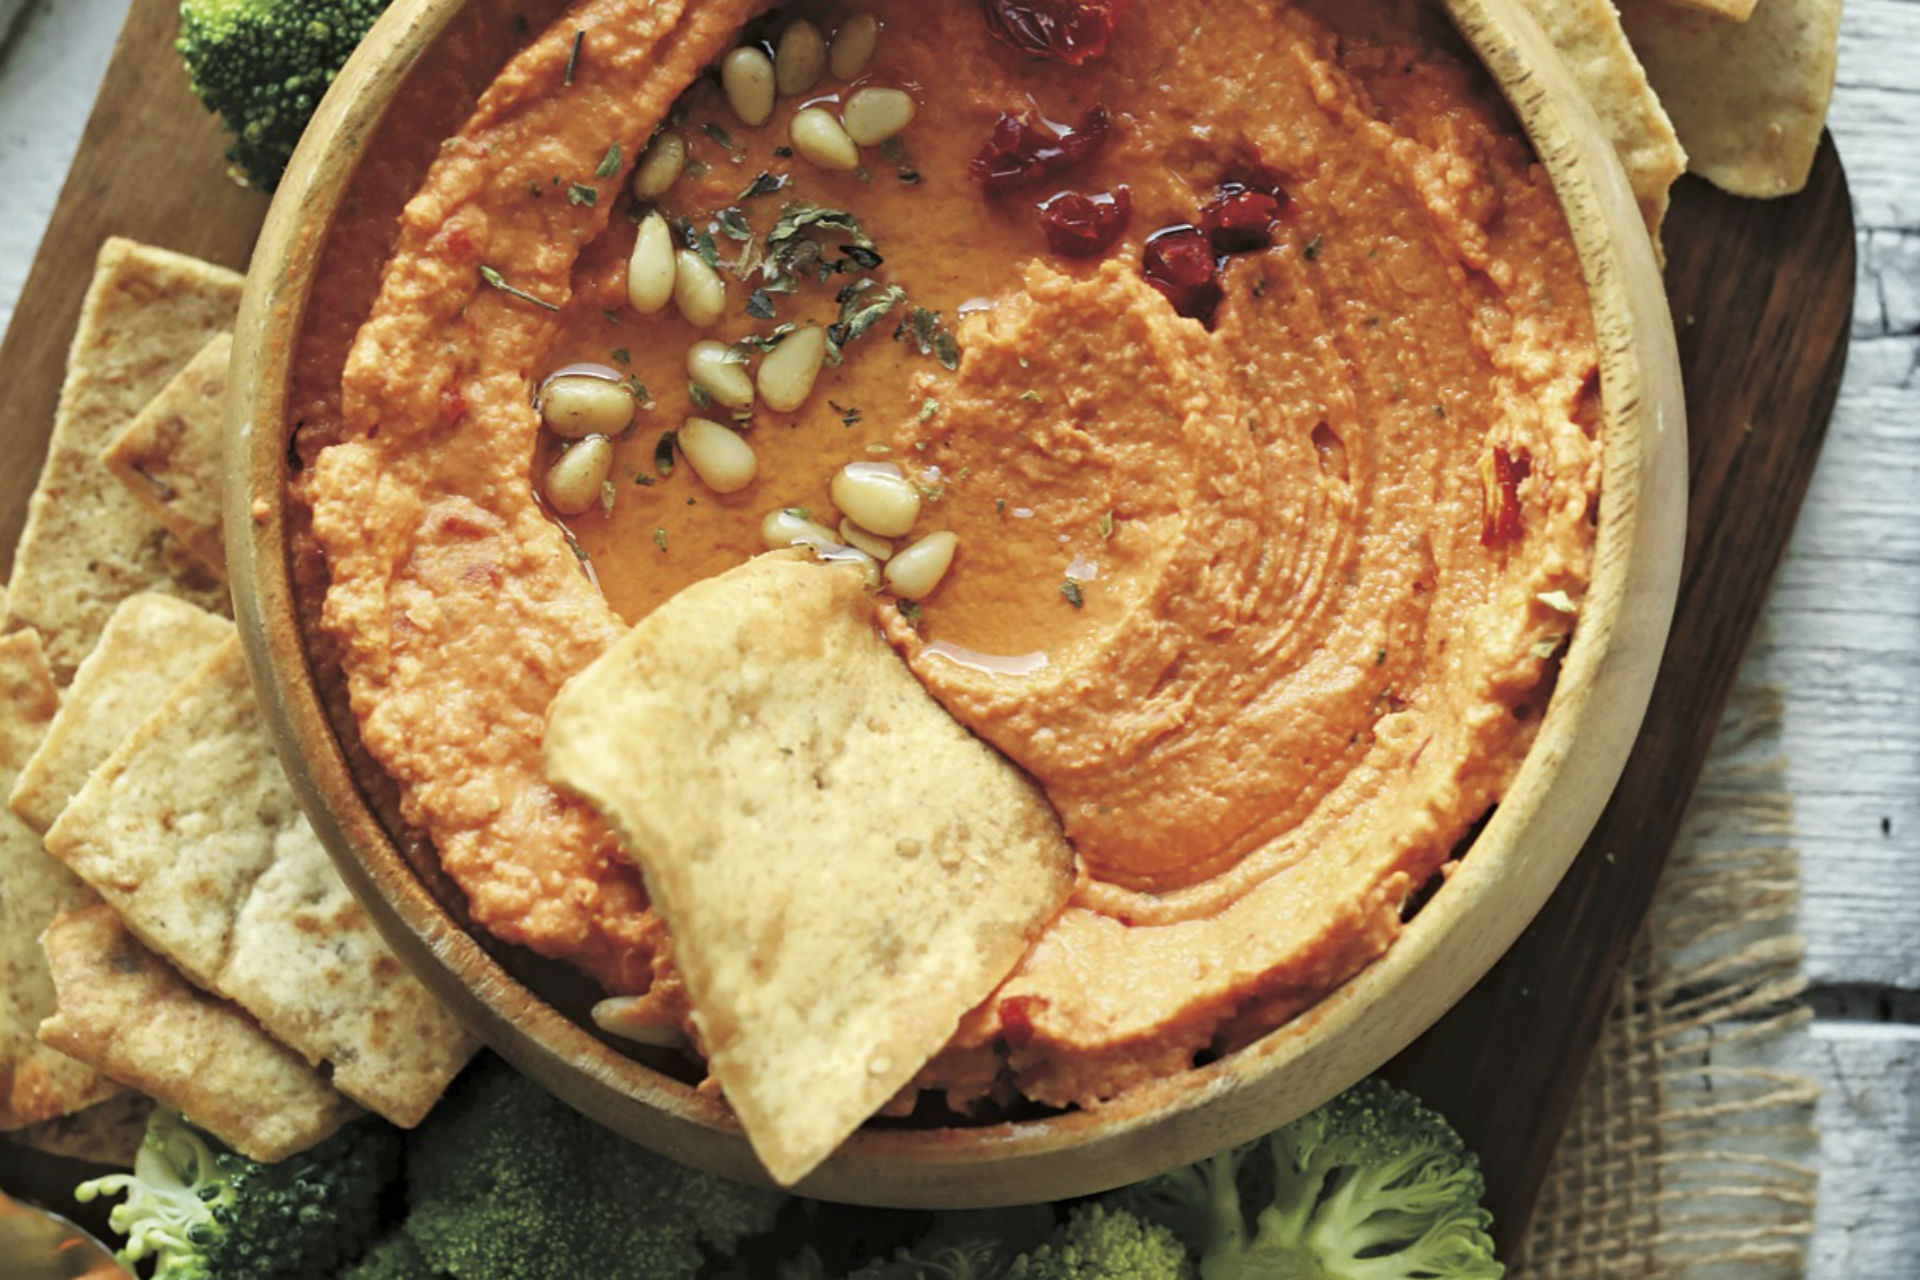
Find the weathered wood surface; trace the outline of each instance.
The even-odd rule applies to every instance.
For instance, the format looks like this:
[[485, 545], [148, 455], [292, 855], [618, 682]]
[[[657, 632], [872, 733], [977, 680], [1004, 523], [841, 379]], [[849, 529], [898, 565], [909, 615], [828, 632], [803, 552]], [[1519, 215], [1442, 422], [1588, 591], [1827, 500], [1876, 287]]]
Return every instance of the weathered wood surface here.
[[[1830, 124], [1848, 171], [1856, 215], [1859, 271], [1851, 356], [1830, 435], [1746, 670], [1787, 686], [1786, 740], [1806, 867], [1805, 929], [1820, 1021], [1777, 1049], [1777, 1066], [1814, 1075], [1828, 1088], [1820, 1115], [1822, 1191], [1811, 1275], [1855, 1280], [1914, 1280], [1920, 1271], [1920, 974], [1920, 163], [1919, 0], [1846, 0], [1839, 77]], [[8, 322], [77, 143], [128, 0], [0, 0], [0, 327]], [[0, 484], [33, 472], [33, 462], [9, 455], [0, 460]]]

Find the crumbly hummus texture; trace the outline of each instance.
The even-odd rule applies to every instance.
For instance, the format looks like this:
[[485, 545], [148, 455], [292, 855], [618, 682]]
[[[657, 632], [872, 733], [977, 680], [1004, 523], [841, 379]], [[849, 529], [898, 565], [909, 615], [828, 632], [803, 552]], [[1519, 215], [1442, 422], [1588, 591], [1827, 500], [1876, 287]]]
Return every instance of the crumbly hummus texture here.
[[[850, 458], [894, 459], [925, 496], [916, 529], [957, 535], [952, 569], [918, 604], [876, 596], [876, 623], [949, 713], [1039, 783], [1074, 844], [1083, 873], [1073, 901], [914, 1083], [965, 1111], [985, 1099], [1088, 1106], [1252, 1040], [1320, 999], [1391, 945], [1408, 907], [1501, 796], [1529, 746], [1588, 578], [1601, 462], [1596, 354], [1582, 273], [1552, 188], [1494, 89], [1434, 11], [1386, 1], [1128, 6], [1105, 52], [1076, 66], [1036, 59], [990, 36], [975, 4], [879, 4], [880, 46], [858, 83], [908, 87], [918, 115], [892, 151], [864, 148], [859, 173], [821, 170], [787, 146], [793, 113], [843, 84], [781, 99], [763, 126], [732, 118], [708, 68], [760, 20], [753, 4], [590, 0], [515, 56], [420, 180], [341, 379], [341, 425], [300, 483], [328, 579], [321, 625], [337, 652], [360, 738], [486, 931], [585, 969], [609, 991], [683, 1002], [661, 927], [630, 858], [592, 810], [544, 779], [540, 735], [554, 693], [663, 599], [758, 552], [764, 514], [786, 507], [831, 511], [830, 478]], [[799, 410], [752, 412], [758, 476], [739, 492], [711, 492], [659, 437], [695, 413], [682, 356], [697, 338], [752, 345], [778, 322], [831, 324], [856, 275], [908, 299], [828, 366]], [[715, 235], [730, 302], [711, 327], [628, 309], [625, 270], [641, 214], [626, 175], [668, 113], [693, 158], [659, 208]], [[637, 425], [615, 441], [608, 501], [562, 520], [538, 496], [554, 448], [534, 399], [542, 377], [581, 361], [610, 362], [648, 387]], [[1262, 242], [1221, 252], [1209, 306], [1181, 305], [1142, 270], [1163, 240], [1255, 171], [1284, 192]], [[832, 280], [750, 301], [751, 273], [727, 274], [795, 201], [852, 212], [878, 252], [849, 254]], [[1064, 136], [1099, 108], [1108, 123], [1103, 145], [1035, 188], [1000, 192], [969, 178], [969, 163], [1005, 115], [1048, 121]], [[1035, 208], [1067, 191], [1126, 197], [1129, 216], [1097, 253], [1055, 252]], [[919, 311], [939, 317], [955, 360], [914, 339]], [[852, 10], [804, 3], [795, 12], [830, 28]]]

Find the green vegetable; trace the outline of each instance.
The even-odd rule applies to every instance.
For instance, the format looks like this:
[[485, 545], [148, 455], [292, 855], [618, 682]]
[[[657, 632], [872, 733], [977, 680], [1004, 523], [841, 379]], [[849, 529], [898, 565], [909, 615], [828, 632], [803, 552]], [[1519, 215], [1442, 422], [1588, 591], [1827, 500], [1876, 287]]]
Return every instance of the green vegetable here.
[[1246, 1280], [1274, 1276], [1319, 1280], [1494, 1280], [1504, 1274], [1489, 1237], [1490, 1216], [1479, 1204], [1485, 1187], [1475, 1159], [1444, 1119], [1411, 1096], [1379, 1080], [1367, 1080], [1318, 1110], [1256, 1141], [1113, 1194], [1108, 1200], [1170, 1228], [1198, 1256], [1200, 1280]]
[[787, 1197], [679, 1166], [597, 1125], [490, 1057], [463, 1076], [410, 1139], [407, 1178], [411, 1207], [403, 1226], [429, 1267], [455, 1280], [577, 1280], [581, 1277], [619, 1277], [623, 1280], [690, 1280], [711, 1254], [728, 1258], [744, 1238], [767, 1230]]
[[1140, 1218], [1128, 1210], [1095, 1203], [1077, 1206], [1052, 1240], [1018, 1258], [1004, 1274], [1004, 1280], [1190, 1280], [1194, 1272], [1183, 1243], [1166, 1226]]
[[267, 191], [277, 186], [298, 139], [334, 76], [387, 5], [387, 0], [183, 0], [178, 48], [195, 91], [207, 108], [220, 115], [235, 139], [227, 152], [235, 179]]
[[374, 1245], [358, 1263], [341, 1273], [339, 1280], [438, 1280], [437, 1274], [428, 1264], [411, 1238], [402, 1231], [396, 1231]]
[[132, 1173], [107, 1176], [81, 1184], [74, 1194], [83, 1204], [101, 1196], [127, 1195], [110, 1213], [109, 1226], [127, 1239], [118, 1256], [126, 1266], [153, 1259], [152, 1280], [328, 1280], [375, 1235], [381, 1193], [398, 1171], [400, 1143], [395, 1131], [373, 1119], [354, 1123], [307, 1152], [267, 1166], [230, 1151], [188, 1123], [178, 1112], [164, 1108], [154, 1111]]

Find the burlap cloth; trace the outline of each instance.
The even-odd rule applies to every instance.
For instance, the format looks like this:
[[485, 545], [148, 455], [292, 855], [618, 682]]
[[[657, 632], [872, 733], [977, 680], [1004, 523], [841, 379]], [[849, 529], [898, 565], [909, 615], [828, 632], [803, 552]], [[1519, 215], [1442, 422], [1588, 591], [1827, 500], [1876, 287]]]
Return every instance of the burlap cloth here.
[[1734, 694], [1645, 925], [1617, 987], [1606, 1030], [1542, 1192], [1534, 1224], [1509, 1273], [1517, 1280], [1802, 1276], [1815, 1199], [1812, 1110], [1818, 1087], [1809, 1079], [1742, 1064], [1742, 1047], [1805, 1022], [1802, 940], [1795, 930], [1800, 878], [1792, 810], [1779, 751], [1780, 697], [1774, 689], [1743, 687]]

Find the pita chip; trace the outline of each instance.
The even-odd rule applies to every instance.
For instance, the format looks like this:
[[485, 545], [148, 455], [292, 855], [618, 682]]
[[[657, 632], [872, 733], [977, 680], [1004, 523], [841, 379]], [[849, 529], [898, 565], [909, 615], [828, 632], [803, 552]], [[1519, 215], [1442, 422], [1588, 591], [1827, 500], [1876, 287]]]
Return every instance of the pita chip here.
[[103, 628], [114, 605], [126, 596], [149, 588], [169, 591], [215, 612], [228, 609], [224, 582], [208, 570], [100, 465], [99, 452], [213, 336], [232, 327], [243, 279], [239, 274], [181, 255], [113, 237], [102, 246], [74, 337], [49, 446], [14, 561], [7, 629], [30, 626], [41, 631], [55, 679], [64, 686]]
[[44, 1040], [179, 1111], [241, 1153], [262, 1162], [276, 1162], [322, 1141], [359, 1112], [298, 1054], [270, 1037], [245, 1012], [196, 988], [163, 960], [138, 943], [108, 906], [97, 905], [56, 919], [42, 937], [58, 995], [58, 1011], [40, 1027]]
[[143, 505], [211, 571], [224, 578], [225, 562], [221, 531], [223, 418], [232, 341], [229, 333], [215, 336], [106, 446], [99, 459]]
[[[38, 835], [8, 812], [0, 812], [0, 1129], [14, 1129], [75, 1111], [120, 1092], [117, 1086], [86, 1065], [38, 1042], [35, 1034], [40, 1021], [54, 1010], [54, 989], [37, 938], [57, 913], [96, 902], [95, 896], [72, 873], [48, 856]], [[22, 763], [33, 751], [58, 709], [57, 693], [36, 632], [22, 631], [0, 637], [0, 790], [9, 789]]]
[[709, 1065], [767, 1170], [784, 1186], [799, 1180], [904, 1086], [951, 1037], [961, 1017], [1003, 980], [1070, 895], [1074, 857], [1046, 800], [1017, 769], [951, 719], [877, 633], [859, 571], [773, 553], [689, 587], [659, 608], [564, 688], [551, 707], [544, 751], [549, 776], [592, 802], [624, 837], [668, 926]]
[[97, 768], [46, 835], [47, 848], [118, 910], [133, 933], [206, 989], [234, 1001], [310, 1062], [329, 1064], [334, 1087], [399, 1125], [417, 1124], [478, 1045], [389, 949], [308, 824], [280, 767], [253, 693], [237, 638], [229, 639]]
[[128, 1091], [88, 1108], [7, 1134], [8, 1141], [45, 1153], [129, 1170], [144, 1139], [147, 1122], [154, 1105], [153, 1100], [140, 1093]]
[[1756, 0], [1666, 0], [1666, 2], [1688, 9], [1709, 13], [1736, 22], [1744, 22], [1750, 17], [1755, 7]]
[[15, 815], [40, 834], [46, 831], [92, 771], [120, 742], [154, 712], [179, 683], [205, 663], [219, 645], [235, 633], [232, 622], [173, 596], [143, 591], [118, 604], [94, 648], [80, 664], [62, 706], [33, 755], [26, 762], [8, 800]]
[[1745, 23], [1674, 6], [1662, 0], [1621, 0], [1620, 13], [1626, 31], [1687, 150], [1690, 169], [1735, 196], [1780, 197], [1805, 187], [1824, 126], [1836, 68], [1841, 0], [1760, 0]]
[[1525, 5], [1556, 48], [1597, 117], [1626, 174], [1648, 230], [1657, 247], [1672, 184], [1685, 172], [1687, 157], [1674, 128], [1626, 36], [1612, 0], [1525, 0]]

